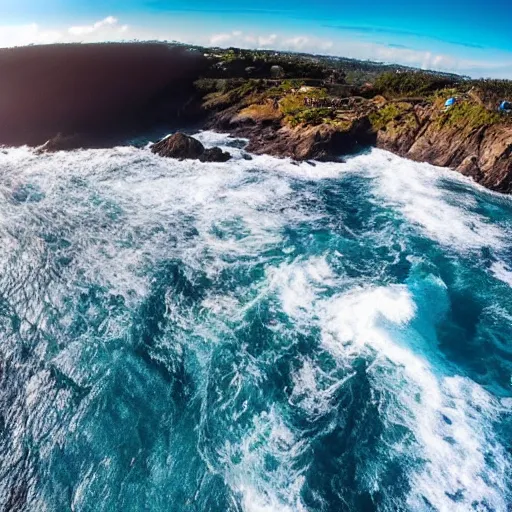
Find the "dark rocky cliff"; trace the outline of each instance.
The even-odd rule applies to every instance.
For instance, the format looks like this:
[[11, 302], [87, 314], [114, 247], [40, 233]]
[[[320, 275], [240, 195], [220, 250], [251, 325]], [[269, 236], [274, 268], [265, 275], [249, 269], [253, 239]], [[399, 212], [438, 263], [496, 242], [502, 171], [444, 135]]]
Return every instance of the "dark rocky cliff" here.
[[206, 63], [202, 54], [159, 43], [125, 43], [121, 44], [82, 44], [34, 46], [0, 50], [0, 145], [40, 145], [59, 133], [67, 136], [79, 134], [82, 144], [103, 145], [114, 139], [172, 119], [179, 123], [182, 116], [191, 112], [183, 109], [194, 93], [193, 82], [205, 69]]

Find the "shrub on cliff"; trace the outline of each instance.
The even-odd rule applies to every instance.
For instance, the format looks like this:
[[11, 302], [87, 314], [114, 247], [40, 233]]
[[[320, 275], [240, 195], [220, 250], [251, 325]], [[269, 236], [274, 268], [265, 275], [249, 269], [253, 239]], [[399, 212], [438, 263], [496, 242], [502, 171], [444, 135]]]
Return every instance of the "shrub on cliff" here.
[[259, 104], [253, 104], [241, 110], [238, 115], [238, 119], [251, 119], [257, 122], [262, 122], [275, 121], [280, 119], [282, 115], [279, 109], [274, 108], [274, 106], [271, 102], [267, 101], [265, 103]]
[[411, 105], [408, 103], [403, 103], [389, 103], [384, 105], [383, 107], [369, 115], [369, 119], [373, 129], [377, 131], [387, 126], [388, 124], [402, 116], [406, 113], [411, 110]]
[[292, 115], [286, 116], [286, 122], [293, 127], [300, 124], [311, 125], [318, 125], [324, 123], [332, 118], [333, 113], [331, 109], [327, 108], [309, 108], [300, 111]]
[[498, 79], [477, 79], [475, 80], [471, 80], [467, 82], [468, 86], [473, 87], [479, 89], [485, 93], [493, 95], [498, 97], [501, 99], [512, 98], [512, 80]]
[[386, 72], [377, 77], [374, 84], [375, 90], [379, 93], [390, 96], [415, 95], [421, 95], [441, 89], [451, 87], [458, 82], [454, 77], [429, 72], [417, 71], [403, 71], [401, 72]]
[[[259, 80], [252, 79], [248, 80], [244, 79], [217, 79], [216, 89], [208, 94], [204, 96], [205, 101], [203, 106], [208, 109], [220, 108], [232, 105], [238, 103], [243, 99], [255, 94], [260, 89], [261, 85]], [[196, 81], [196, 88], [198, 83], [200, 87], [208, 83], [201, 81]]]
[[297, 90], [304, 85], [304, 81], [297, 79], [290, 80], [282, 80], [280, 84], [276, 86], [268, 88], [265, 92], [265, 96], [269, 98], [279, 98], [288, 93], [292, 93], [294, 89]]
[[440, 129], [444, 126], [453, 126], [468, 129], [474, 129], [482, 126], [495, 124], [502, 121], [502, 117], [496, 112], [490, 111], [483, 106], [478, 104], [467, 102], [462, 102], [456, 104], [445, 112], [438, 120]]
[[499, 103], [504, 100], [512, 100], [512, 81], [508, 80], [490, 79], [480, 79], [476, 80], [470, 80], [465, 83], [465, 90], [472, 93], [477, 96], [482, 103], [487, 107], [491, 109], [496, 108]]
[[327, 93], [325, 89], [316, 88], [312, 88], [306, 92], [302, 93], [292, 93], [288, 94], [282, 99], [280, 103], [280, 107], [282, 112], [287, 115], [291, 114], [295, 114], [301, 111], [309, 109], [309, 107], [305, 106], [305, 98], [316, 98], [321, 99], [327, 97]]
[[194, 82], [195, 88], [200, 92], [205, 95], [209, 93], [215, 92], [219, 90], [219, 84], [220, 80], [212, 78], [200, 78]]

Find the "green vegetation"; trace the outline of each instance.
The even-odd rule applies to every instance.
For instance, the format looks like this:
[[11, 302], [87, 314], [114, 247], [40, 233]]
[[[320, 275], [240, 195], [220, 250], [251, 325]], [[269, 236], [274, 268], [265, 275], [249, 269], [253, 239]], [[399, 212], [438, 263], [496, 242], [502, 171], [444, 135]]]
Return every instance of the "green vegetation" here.
[[454, 87], [449, 87], [435, 91], [426, 97], [427, 100], [437, 104], [439, 106], [443, 106], [446, 100], [452, 97], [456, 97], [460, 94], [460, 90]]
[[375, 90], [380, 94], [391, 96], [420, 96], [438, 90], [454, 86], [461, 80], [450, 76], [441, 75], [437, 73], [418, 71], [405, 71], [401, 72], [387, 72], [383, 73], [377, 77], [374, 83]]
[[305, 105], [305, 98], [315, 98], [319, 99], [328, 97], [327, 92], [324, 88], [312, 88], [305, 92], [292, 92], [286, 95], [280, 100], [279, 105], [280, 111], [286, 116], [285, 121], [292, 126], [296, 126], [300, 124], [317, 125], [332, 119], [334, 113], [332, 109], [324, 107], [318, 108]]
[[265, 91], [265, 95], [270, 98], [277, 97], [282, 97], [284, 94], [291, 93], [295, 90], [297, 90], [304, 85], [303, 81], [296, 79], [290, 80], [283, 80], [279, 85], [271, 87]]
[[209, 79], [271, 79], [271, 66], [280, 66], [284, 71], [284, 79], [281, 83], [269, 85], [281, 89], [268, 92], [275, 95], [285, 92], [284, 87], [294, 88], [299, 83], [334, 89], [341, 86], [359, 88], [365, 87], [371, 89], [356, 93], [367, 97], [378, 94], [382, 94], [388, 97], [423, 96], [427, 97], [443, 91], [458, 95], [464, 94], [473, 89], [481, 91], [485, 99], [512, 99], [512, 80], [483, 79], [473, 80], [467, 77], [442, 72], [418, 70], [410, 67], [345, 58], [266, 50], [249, 50], [234, 48], [224, 49], [218, 48], [188, 47], [193, 51], [203, 53], [209, 62], [205, 77]]
[[194, 82], [195, 89], [205, 95], [214, 92], [218, 92], [218, 83], [217, 85], [218, 80], [209, 78], [200, 78]]
[[231, 48], [226, 51], [222, 57], [222, 61], [228, 63], [233, 62], [239, 59], [240, 57], [240, 53], [236, 50], [238, 49]]
[[255, 89], [258, 84], [256, 80], [237, 78], [200, 78], [194, 83], [195, 89], [203, 94], [216, 93], [224, 94], [236, 90], [238, 90], [239, 95], [244, 95], [245, 91]]
[[475, 88], [481, 91], [486, 95], [492, 96], [502, 100], [509, 98], [512, 99], [512, 80], [488, 79], [478, 79], [476, 80], [468, 80], [465, 84], [465, 89]]
[[[207, 69], [203, 77], [195, 83], [198, 92], [204, 100], [204, 108], [219, 109], [238, 104], [241, 115], [263, 120], [283, 120], [290, 125], [317, 125], [323, 123], [344, 126], [348, 122], [343, 110], [360, 109], [352, 104], [344, 103], [343, 107], [332, 108], [329, 103], [313, 105], [305, 99], [358, 97], [376, 101], [361, 108], [359, 113], [369, 113], [369, 118], [374, 130], [415, 128], [418, 122], [411, 106], [419, 102], [432, 107], [436, 121], [440, 127], [449, 125], [473, 128], [498, 122], [506, 123], [512, 121], [496, 112], [498, 102], [504, 99], [512, 99], [512, 80], [475, 80], [447, 73], [417, 70], [401, 66], [386, 65], [379, 63], [332, 57], [260, 50], [226, 49], [207, 49], [198, 47], [193, 50], [202, 52], [207, 58]], [[444, 113], [444, 103], [448, 97], [457, 97], [461, 101]], [[271, 73], [272, 66], [280, 66], [284, 71], [283, 78], [278, 78]], [[395, 98], [376, 111], [377, 106], [386, 101]], [[376, 96], [384, 96], [381, 103]]]
[[288, 115], [285, 119], [287, 123], [294, 127], [300, 124], [311, 125], [318, 125], [332, 120], [332, 111], [328, 108], [307, 108], [292, 114]]
[[318, 99], [327, 97], [326, 89], [312, 89], [304, 93], [291, 93], [284, 96], [280, 103], [280, 108], [283, 114], [289, 115], [293, 115], [299, 112], [309, 109], [309, 107], [305, 106], [305, 97], [314, 98], [318, 98]]
[[440, 128], [447, 126], [455, 126], [472, 129], [478, 128], [485, 125], [489, 125], [497, 123], [504, 119], [496, 112], [491, 112], [483, 106], [478, 104], [467, 102], [460, 102], [449, 109], [440, 116], [438, 120], [438, 124]]
[[259, 80], [250, 79], [245, 81], [231, 92], [241, 98], [251, 93], [258, 91], [260, 84]]
[[373, 128], [377, 131], [383, 128], [393, 121], [398, 119], [411, 110], [411, 105], [407, 103], [388, 103], [376, 111], [371, 113], [369, 116], [370, 124], [371, 122]]
[[252, 119], [256, 121], [268, 121], [279, 120], [282, 116], [281, 112], [273, 107], [272, 103], [267, 101], [267, 102], [260, 104], [253, 104], [246, 107], [240, 111], [238, 115], [241, 117], [246, 117]]
[[258, 102], [257, 92], [261, 90], [262, 86], [260, 80], [248, 79], [212, 79], [204, 78], [195, 82], [196, 87], [204, 96], [205, 101], [204, 106], [207, 108], [217, 108], [234, 104], [241, 101], [242, 99], [250, 97], [249, 103]]

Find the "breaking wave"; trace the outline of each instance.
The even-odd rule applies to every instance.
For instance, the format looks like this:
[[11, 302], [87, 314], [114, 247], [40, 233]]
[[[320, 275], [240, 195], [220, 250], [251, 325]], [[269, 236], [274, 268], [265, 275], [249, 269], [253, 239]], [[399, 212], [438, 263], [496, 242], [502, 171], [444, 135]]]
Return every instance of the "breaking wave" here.
[[512, 200], [482, 189], [450, 171], [407, 161], [376, 149], [343, 163], [295, 163], [262, 155], [246, 160], [242, 140], [204, 131], [197, 135], [206, 146], [219, 145], [233, 153], [233, 161], [217, 164], [162, 159], [145, 148], [128, 147], [39, 155], [24, 147], [0, 151], [0, 406], [0, 507], [7, 510], [143, 510], [263, 512], [418, 511], [505, 511], [512, 500], [512, 236]]

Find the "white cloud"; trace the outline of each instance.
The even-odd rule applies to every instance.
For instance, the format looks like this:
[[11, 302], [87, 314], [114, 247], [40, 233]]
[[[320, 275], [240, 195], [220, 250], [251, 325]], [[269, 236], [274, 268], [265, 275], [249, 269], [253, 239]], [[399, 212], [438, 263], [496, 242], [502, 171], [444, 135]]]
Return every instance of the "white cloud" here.
[[43, 30], [35, 23], [30, 24], [10, 26], [0, 26], [0, 47], [21, 46], [31, 44], [46, 44], [60, 41], [63, 35], [59, 31], [47, 30]]
[[68, 33], [72, 36], [88, 36], [92, 34], [99, 35], [106, 31], [108, 33], [115, 33], [122, 34], [128, 30], [128, 26], [126, 25], [119, 26], [118, 19], [112, 16], [108, 16], [108, 17], [91, 25], [73, 26], [68, 29]]
[[285, 40], [285, 44], [292, 48], [301, 49], [301, 50], [311, 45], [313, 43], [312, 42], [309, 37], [299, 36], [295, 37]]
[[21, 46], [31, 44], [44, 44], [74, 42], [89, 42], [116, 41], [128, 39], [129, 31], [128, 25], [120, 25], [117, 18], [109, 16], [90, 25], [82, 25], [72, 26], [66, 29], [56, 30], [50, 30], [44, 29], [35, 23], [23, 25], [5, 26], [0, 26], [0, 47], [6, 47]]
[[188, 32], [180, 36], [176, 33], [160, 34], [123, 24], [113, 15], [88, 25], [79, 24], [57, 29], [48, 29], [35, 23], [13, 26], [0, 26], [0, 47], [23, 46], [21, 45], [75, 42], [92, 42], [134, 40], [182, 40], [189, 43], [225, 47], [233, 46], [245, 48], [282, 50], [344, 56], [354, 58], [402, 64], [427, 69], [434, 69], [478, 76], [491, 76], [512, 78], [512, 53], [474, 50], [475, 60], [458, 57], [456, 49], [450, 49], [443, 53], [414, 49], [398, 45], [394, 46], [343, 37], [333, 37], [328, 39], [302, 34], [257, 33], [240, 30], [211, 34]]
[[276, 34], [272, 34], [268, 36], [262, 36], [258, 37], [258, 42], [259, 46], [264, 47], [269, 47], [274, 46], [277, 40], [277, 36]]
[[401, 64], [424, 69], [429, 69], [466, 74], [473, 76], [498, 76], [512, 79], [512, 54], [506, 55], [504, 59], [494, 58], [484, 58], [472, 60], [460, 58], [454, 55], [438, 53], [427, 50], [418, 50], [410, 48], [389, 46], [381, 44], [347, 39], [340, 39], [330, 40], [301, 35], [292, 37], [276, 34], [261, 34], [247, 33], [238, 30], [228, 33], [215, 34], [208, 39], [194, 42], [215, 46], [226, 47], [231, 46], [244, 48], [265, 49], [317, 53], [321, 54]]
[[210, 37], [210, 44], [214, 46], [223, 46], [227, 43], [232, 40], [234, 32], [233, 34], [225, 33], [219, 33], [221, 34], [216, 34]]
[[442, 55], [435, 55], [427, 51], [418, 51], [405, 48], [393, 48], [373, 43], [353, 41], [334, 41], [305, 36], [284, 37], [274, 34], [266, 35], [245, 34], [239, 30], [233, 32], [213, 35], [207, 43], [215, 46], [233, 46], [247, 48], [272, 49], [291, 51], [319, 53], [344, 56], [362, 59], [370, 59], [387, 62], [398, 62], [403, 64], [425, 68], [448, 69], [455, 69], [458, 63], [455, 59]]
[[261, 49], [270, 49], [290, 51], [325, 52], [334, 46], [333, 42], [305, 36], [301, 36], [289, 37], [273, 33], [271, 34], [263, 34], [245, 33], [239, 30], [228, 33], [221, 33], [212, 35], [207, 41], [201, 41], [202, 44], [206, 44], [214, 46], [227, 47], [231, 46], [235, 47]]

